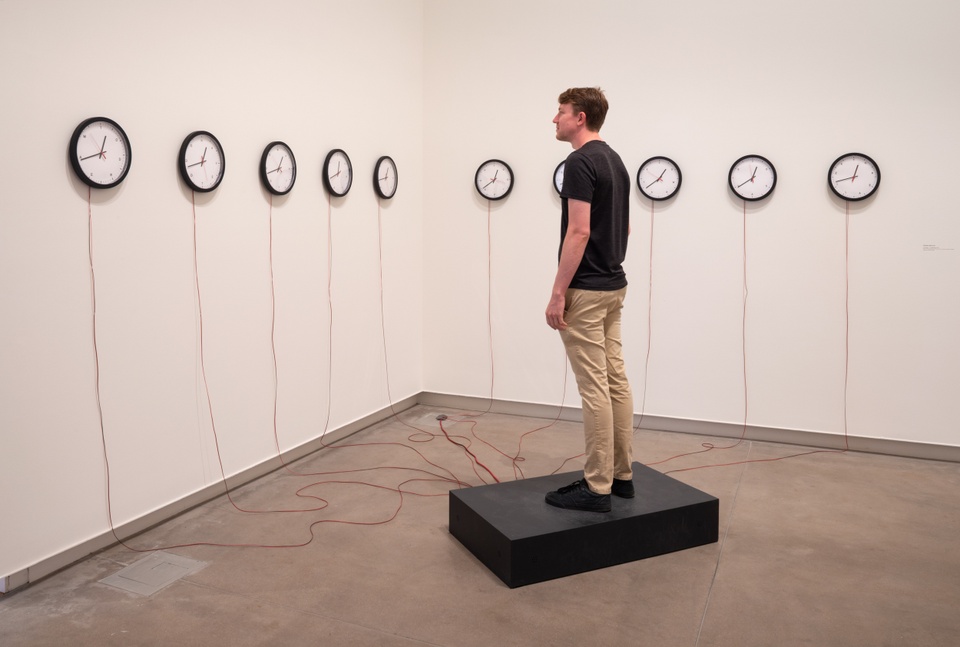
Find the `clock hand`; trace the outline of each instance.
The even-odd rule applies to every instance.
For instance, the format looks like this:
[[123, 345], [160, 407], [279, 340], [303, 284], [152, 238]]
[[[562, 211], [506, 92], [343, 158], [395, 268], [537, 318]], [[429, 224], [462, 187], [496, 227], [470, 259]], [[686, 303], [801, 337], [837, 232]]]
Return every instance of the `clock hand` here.
[[107, 136], [104, 136], [104, 139], [99, 151], [96, 153], [80, 158], [80, 161], [84, 161], [91, 158], [95, 157], [106, 158], [104, 149]]
[[285, 158], [285, 156], [282, 156], [277, 168], [274, 170], [279, 172], [281, 170], [282, 164]]
[[665, 174], [666, 170], [665, 168], [664, 171], [652, 182], [644, 188], [648, 188], [657, 182], [662, 182], [663, 175]]
[[205, 163], [205, 156], [208, 149], [206, 146], [202, 155], [200, 162], [199, 162], [201, 166]]
[[494, 178], [490, 180], [483, 188], [487, 188], [488, 187], [496, 181], [496, 179]]
[[753, 174], [750, 178], [737, 186], [737, 188], [739, 188], [749, 182], [753, 182], [755, 181], [756, 173], [759, 167], [755, 167]]
[[855, 180], [857, 178], [857, 174], [859, 167], [859, 165], [856, 165], [854, 173], [851, 179], [851, 182]]

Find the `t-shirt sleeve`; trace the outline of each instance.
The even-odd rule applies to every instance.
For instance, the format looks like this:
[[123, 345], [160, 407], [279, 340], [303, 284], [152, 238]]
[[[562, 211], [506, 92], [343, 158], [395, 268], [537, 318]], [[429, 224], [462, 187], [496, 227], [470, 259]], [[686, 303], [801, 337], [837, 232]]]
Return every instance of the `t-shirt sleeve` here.
[[568, 157], [565, 163], [563, 184], [561, 193], [561, 197], [592, 203], [597, 180], [597, 173], [586, 157], [574, 151]]

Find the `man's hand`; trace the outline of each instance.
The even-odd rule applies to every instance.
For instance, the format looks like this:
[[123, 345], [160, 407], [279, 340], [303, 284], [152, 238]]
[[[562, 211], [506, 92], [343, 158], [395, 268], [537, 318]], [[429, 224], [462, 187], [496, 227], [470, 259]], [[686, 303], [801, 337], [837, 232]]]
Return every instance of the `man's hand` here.
[[563, 318], [565, 303], [565, 297], [562, 295], [553, 295], [549, 302], [545, 313], [548, 326], [556, 330], [565, 330], [567, 325]]

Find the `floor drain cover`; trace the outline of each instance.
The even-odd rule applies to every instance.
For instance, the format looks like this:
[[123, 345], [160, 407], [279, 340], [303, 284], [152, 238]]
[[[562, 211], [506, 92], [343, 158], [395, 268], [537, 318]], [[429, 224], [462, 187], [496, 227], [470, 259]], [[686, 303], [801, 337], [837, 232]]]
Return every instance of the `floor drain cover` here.
[[112, 575], [99, 582], [124, 590], [146, 596], [151, 595], [164, 588], [180, 578], [198, 571], [208, 564], [203, 562], [160, 551], [157, 551]]

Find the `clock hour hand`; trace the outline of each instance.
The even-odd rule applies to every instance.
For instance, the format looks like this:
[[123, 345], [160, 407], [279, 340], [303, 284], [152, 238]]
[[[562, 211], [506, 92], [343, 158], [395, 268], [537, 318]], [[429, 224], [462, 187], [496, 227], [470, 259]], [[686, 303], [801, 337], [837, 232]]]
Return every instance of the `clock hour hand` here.
[[278, 172], [281, 170], [282, 164], [286, 156], [282, 156], [277, 168], [270, 171], [268, 173]]

